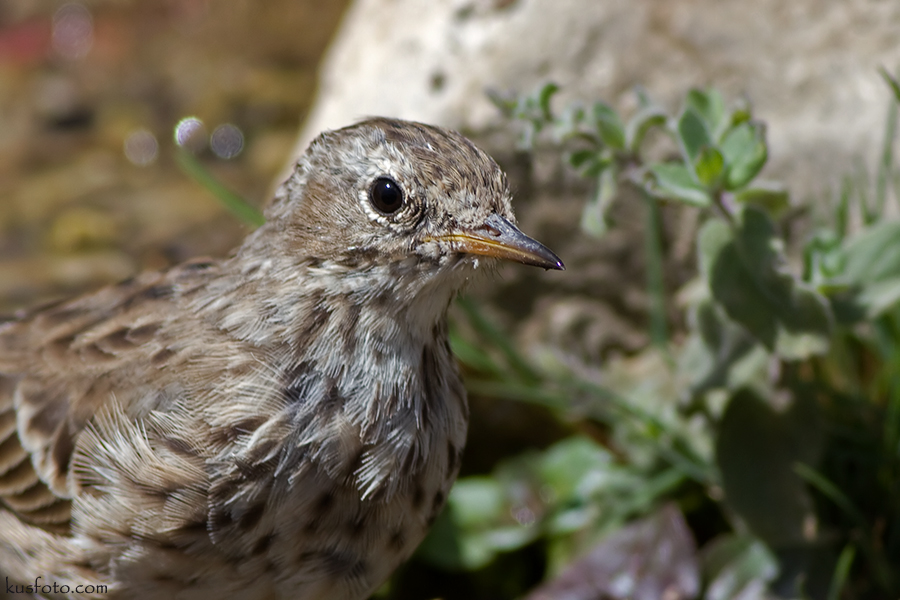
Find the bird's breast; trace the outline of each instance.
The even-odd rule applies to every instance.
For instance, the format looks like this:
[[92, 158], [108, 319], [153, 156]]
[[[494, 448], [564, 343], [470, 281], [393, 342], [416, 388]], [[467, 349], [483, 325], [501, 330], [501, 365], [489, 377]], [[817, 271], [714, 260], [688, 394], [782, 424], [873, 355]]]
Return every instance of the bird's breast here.
[[[273, 356], [278, 367], [266, 385], [255, 384], [247, 389], [268, 389], [280, 408], [256, 433], [246, 436], [221, 470], [214, 492], [212, 523], [221, 522], [222, 528], [213, 534], [227, 547], [232, 539], [243, 540], [232, 550], [262, 565], [274, 565], [273, 584], [286, 593], [305, 597], [364, 598], [411, 554], [443, 507], [457, 473], [465, 439], [468, 416], [465, 394], [449, 346], [443, 319], [426, 338], [409, 335], [396, 325], [375, 326], [364, 310], [339, 306], [317, 316], [313, 310], [290, 348], [282, 348]], [[223, 511], [227, 517], [215, 519]]]

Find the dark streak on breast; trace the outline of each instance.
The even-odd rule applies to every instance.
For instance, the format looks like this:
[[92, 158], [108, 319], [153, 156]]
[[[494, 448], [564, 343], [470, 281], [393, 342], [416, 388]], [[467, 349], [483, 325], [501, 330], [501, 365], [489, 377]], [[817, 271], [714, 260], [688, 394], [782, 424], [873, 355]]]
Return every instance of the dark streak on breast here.
[[344, 356], [354, 356], [356, 352], [356, 346], [358, 338], [357, 331], [357, 327], [361, 311], [361, 305], [355, 302], [349, 301], [344, 317], [341, 322], [341, 327], [343, 339], [343, 348]]
[[296, 407], [306, 403], [309, 400], [308, 377], [313, 371], [315, 367], [315, 363], [310, 361], [302, 361], [286, 372], [284, 379], [284, 387], [281, 394], [286, 403]]
[[329, 321], [332, 313], [328, 307], [324, 306], [321, 298], [314, 298], [311, 302], [311, 307], [309, 315], [304, 322], [300, 324], [294, 339], [294, 345], [293, 350], [296, 356], [301, 357], [306, 355], [313, 342], [320, 337], [322, 331]]

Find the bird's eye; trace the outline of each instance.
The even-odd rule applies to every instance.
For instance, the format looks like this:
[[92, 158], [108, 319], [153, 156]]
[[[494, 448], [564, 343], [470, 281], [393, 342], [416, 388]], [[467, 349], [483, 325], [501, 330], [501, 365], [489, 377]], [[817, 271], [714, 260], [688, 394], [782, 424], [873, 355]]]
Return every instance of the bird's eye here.
[[383, 214], [388, 215], [395, 213], [403, 206], [403, 192], [400, 187], [393, 179], [386, 177], [379, 177], [373, 183], [370, 189], [369, 194], [370, 200], [374, 208]]

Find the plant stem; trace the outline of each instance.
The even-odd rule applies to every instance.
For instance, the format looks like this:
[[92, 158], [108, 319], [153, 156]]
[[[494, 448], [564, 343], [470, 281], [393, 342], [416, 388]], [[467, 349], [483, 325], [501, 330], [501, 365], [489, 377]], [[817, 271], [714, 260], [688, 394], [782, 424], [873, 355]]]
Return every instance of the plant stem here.
[[653, 344], [664, 350], [667, 346], [668, 340], [668, 332], [664, 277], [663, 270], [662, 227], [658, 202], [644, 191], [642, 194], [647, 208], [647, 214], [645, 238], [645, 253], [647, 262], [646, 271], [646, 283], [650, 304], [649, 308], [650, 316], [650, 336]]
[[242, 197], [229, 189], [207, 170], [194, 155], [182, 148], [178, 148], [175, 154], [175, 158], [178, 165], [185, 174], [210, 192], [220, 204], [245, 223], [254, 227], [259, 227], [265, 223], [265, 218], [259, 210], [250, 204]]

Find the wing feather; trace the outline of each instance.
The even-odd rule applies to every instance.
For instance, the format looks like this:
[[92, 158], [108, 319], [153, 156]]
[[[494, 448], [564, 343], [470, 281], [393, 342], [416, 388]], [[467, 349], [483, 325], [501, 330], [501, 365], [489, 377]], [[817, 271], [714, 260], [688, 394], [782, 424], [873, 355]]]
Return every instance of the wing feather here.
[[[81, 447], [97, 448], [98, 441], [86, 435], [99, 415], [109, 413], [115, 401], [123, 419], [133, 421], [144, 417], [164, 402], [178, 402], [171, 392], [184, 386], [172, 386], [173, 375], [159, 377], [171, 361], [178, 360], [174, 331], [179, 330], [180, 299], [216, 275], [217, 263], [203, 260], [185, 264], [165, 272], [148, 273], [88, 295], [39, 309], [15, 321], [0, 324], [0, 512], [5, 508], [27, 523], [57, 532], [70, 528], [72, 500], [84, 487], [74, 473], [76, 457]], [[156, 379], [159, 383], [140, 385]]]

